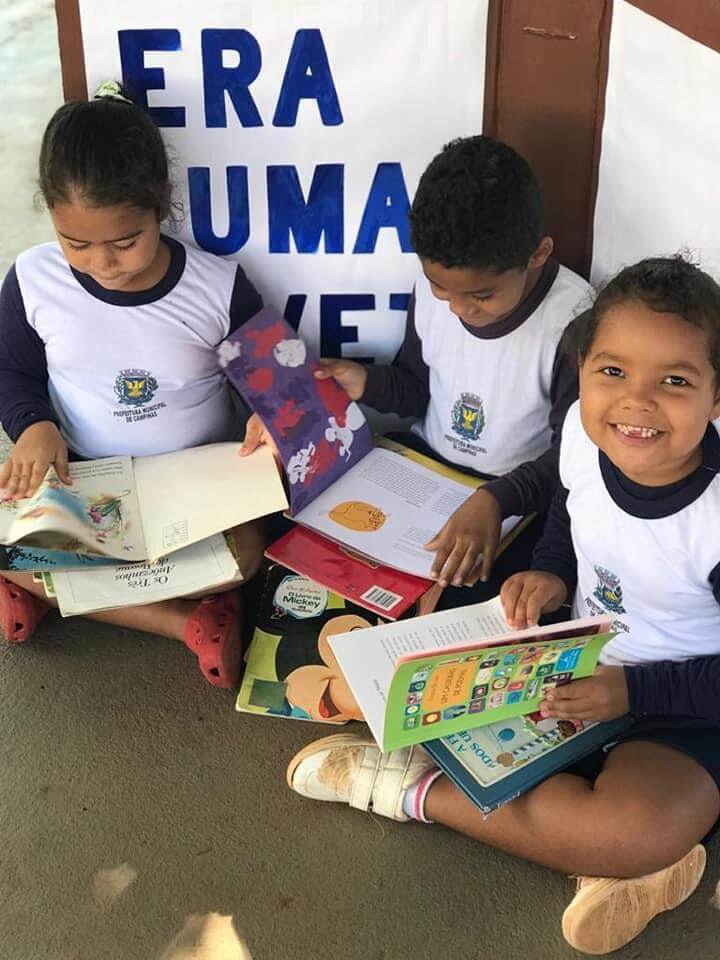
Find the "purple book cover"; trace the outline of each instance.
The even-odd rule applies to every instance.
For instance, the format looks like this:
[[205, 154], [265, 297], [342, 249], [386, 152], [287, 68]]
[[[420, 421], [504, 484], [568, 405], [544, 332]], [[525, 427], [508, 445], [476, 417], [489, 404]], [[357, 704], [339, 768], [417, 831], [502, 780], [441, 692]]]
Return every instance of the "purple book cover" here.
[[235, 388], [261, 418], [276, 442], [288, 478], [291, 514], [296, 514], [373, 448], [372, 434], [360, 408], [333, 379], [317, 380], [312, 375], [319, 365], [297, 333], [273, 307], [265, 307], [218, 346], [218, 356], [225, 373]]

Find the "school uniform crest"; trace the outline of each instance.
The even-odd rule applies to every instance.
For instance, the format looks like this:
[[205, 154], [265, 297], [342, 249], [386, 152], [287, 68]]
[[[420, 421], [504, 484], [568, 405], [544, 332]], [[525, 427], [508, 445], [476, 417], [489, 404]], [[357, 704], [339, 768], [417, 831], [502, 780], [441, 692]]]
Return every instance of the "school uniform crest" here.
[[464, 440], [477, 440], [485, 425], [485, 419], [482, 401], [480, 397], [471, 393], [462, 393], [452, 408], [452, 430]]
[[622, 604], [623, 593], [619, 578], [610, 571], [602, 567], [595, 565], [594, 569], [598, 579], [598, 583], [593, 593], [596, 599], [608, 610], [613, 613], [618, 614], [627, 613]]
[[148, 371], [137, 369], [128, 369], [120, 372], [114, 383], [114, 390], [120, 403], [135, 406], [141, 406], [150, 401], [153, 397], [158, 385], [156, 380]]

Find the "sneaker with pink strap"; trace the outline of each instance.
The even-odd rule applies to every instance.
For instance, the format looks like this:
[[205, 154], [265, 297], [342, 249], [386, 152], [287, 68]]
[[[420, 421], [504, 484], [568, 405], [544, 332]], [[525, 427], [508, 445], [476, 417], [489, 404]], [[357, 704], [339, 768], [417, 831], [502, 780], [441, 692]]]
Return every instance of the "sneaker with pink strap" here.
[[405, 748], [382, 754], [372, 738], [348, 734], [338, 734], [315, 741], [299, 751], [290, 763], [287, 772], [287, 782], [291, 789], [303, 796], [317, 800], [343, 802], [353, 807], [404, 822], [410, 819], [402, 810], [403, 795], [407, 789], [418, 782], [435, 764], [421, 747]]

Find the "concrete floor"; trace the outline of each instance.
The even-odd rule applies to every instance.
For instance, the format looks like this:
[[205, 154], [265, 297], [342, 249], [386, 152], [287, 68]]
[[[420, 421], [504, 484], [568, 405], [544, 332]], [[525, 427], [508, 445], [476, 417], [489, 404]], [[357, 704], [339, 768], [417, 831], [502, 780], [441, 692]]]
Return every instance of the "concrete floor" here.
[[[232, 695], [211, 689], [201, 678], [190, 654], [179, 645], [88, 622], [49, 619], [31, 644], [0, 649], [0, 960], [151, 960], [160, 956], [190, 914], [227, 913], [246, 936], [256, 960], [310, 960], [319, 957], [368, 960], [449, 957], [555, 960], [579, 956], [563, 942], [558, 921], [574, 887], [567, 878], [478, 846], [439, 827], [397, 824], [347, 809], [304, 801], [285, 789], [284, 769], [294, 751], [329, 728], [234, 714]], [[0, 265], [7, 266], [21, 249], [50, 236], [48, 220], [32, 211], [35, 154], [43, 125], [61, 98], [52, 8], [48, 0], [5, 0], [0, 9], [0, 149], [5, 188], [0, 196]], [[708, 873], [698, 893], [672, 915], [658, 919], [644, 936], [614, 956], [620, 960], [716, 957], [720, 919], [714, 902], [719, 848], [713, 842]]]

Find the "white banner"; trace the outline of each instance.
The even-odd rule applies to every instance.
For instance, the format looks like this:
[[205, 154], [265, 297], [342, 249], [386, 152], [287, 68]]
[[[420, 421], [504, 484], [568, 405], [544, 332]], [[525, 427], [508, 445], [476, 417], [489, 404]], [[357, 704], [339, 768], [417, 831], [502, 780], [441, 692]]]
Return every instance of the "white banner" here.
[[185, 212], [180, 236], [196, 245], [239, 260], [268, 303], [277, 305], [323, 355], [391, 359], [403, 338], [405, 308], [417, 266], [409, 241], [407, 210], [422, 170], [448, 139], [482, 132], [487, 0], [209, 0], [205, 3], [127, 0], [118, 6], [80, 0], [81, 22], [89, 92], [105, 79], [123, 78], [150, 108], [175, 158], [174, 177]]
[[672, 254], [685, 248], [700, 261], [700, 265], [720, 280], [720, 192], [717, 187], [720, 158], [720, 115], [717, 108], [717, 95], [720, 88], [720, 55], [622, 0], [616, 0], [613, 13], [607, 91], [594, 230], [592, 282], [601, 282], [626, 265], [648, 256]]

